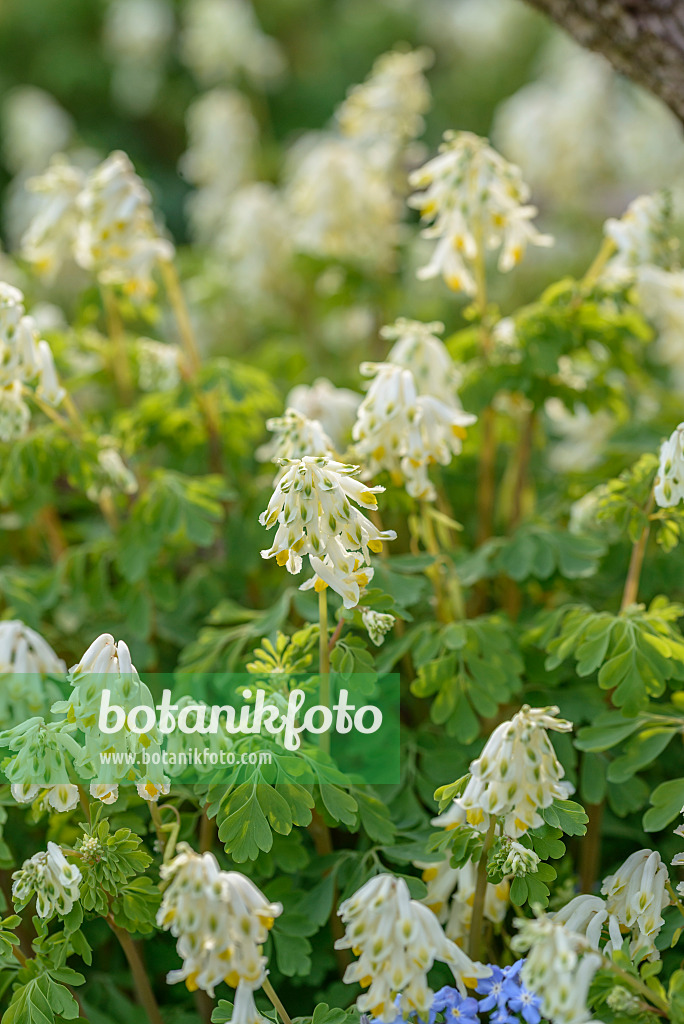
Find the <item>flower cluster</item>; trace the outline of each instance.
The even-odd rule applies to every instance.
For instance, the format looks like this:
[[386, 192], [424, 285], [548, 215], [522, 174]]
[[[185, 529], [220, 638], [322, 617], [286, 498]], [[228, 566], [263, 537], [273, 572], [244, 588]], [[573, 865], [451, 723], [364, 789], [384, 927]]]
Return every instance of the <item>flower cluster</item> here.
[[354, 607], [359, 601], [360, 591], [372, 578], [373, 570], [370, 566], [370, 552], [380, 552], [383, 542], [396, 538], [395, 531], [382, 531], [351, 503], [373, 511], [377, 508], [376, 494], [384, 491], [382, 487], [370, 487], [357, 479], [359, 467], [342, 464], [325, 457], [306, 456], [295, 460], [280, 460], [285, 471], [278, 481], [273, 495], [266, 510], [260, 515], [260, 523], [268, 529], [278, 524], [272, 548], [261, 550], [262, 558], [274, 558], [292, 574], [301, 572], [304, 557], [308, 555], [315, 577], [303, 585], [304, 590], [313, 585], [318, 592], [328, 586], [342, 597], [345, 607]]
[[362, 622], [372, 642], [376, 646], [381, 646], [384, 642], [385, 636], [393, 629], [395, 618], [392, 614], [379, 612], [371, 608], [364, 608], [361, 610]]
[[160, 237], [151, 212], [151, 197], [124, 152], [113, 152], [87, 176], [59, 159], [41, 176], [30, 180], [29, 186], [41, 199], [38, 211], [22, 242], [23, 256], [40, 271], [52, 274], [70, 255], [83, 268], [93, 273], [102, 284], [122, 286], [132, 298], [146, 298], [154, 290], [153, 271], [158, 262], [171, 260], [174, 251], [171, 242]]
[[662, 507], [671, 507], [679, 504], [684, 495], [684, 423], [680, 423], [670, 437], [662, 443], [660, 451], [660, 459], [654, 492], [655, 502]]
[[265, 981], [267, 960], [261, 951], [274, 921], [282, 912], [282, 904], [270, 902], [250, 880], [240, 873], [222, 871], [212, 853], [196, 854], [186, 843], [180, 843], [176, 857], [161, 869], [162, 878], [168, 882], [157, 916], [157, 924], [177, 939], [177, 951], [183, 960], [182, 968], [170, 972], [167, 979], [170, 984], [184, 981], [189, 990], [203, 989], [213, 997], [215, 986], [224, 981], [236, 990], [232, 1020], [237, 1024], [253, 1024], [262, 1019], [257, 1012], [253, 994]]
[[659, 192], [654, 194], [640, 196], [632, 201], [621, 218], [610, 218], [605, 222], [604, 231], [606, 238], [610, 239], [615, 249], [606, 266], [605, 275], [609, 280], [628, 281], [634, 279], [637, 269], [646, 264], [657, 265], [670, 262], [672, 254], [671, 233], [671, 203], [666, 193]]
[[30, 419], [30, 412], [23, 395], [33, 387], [36, 399], [53, 406], [59, 405], [65, 396], [65, 392], [58, 382], [51, 349], [47, 341], [40, 338], [33, 318], [25, 314], [23, 293], [11, 285], [0, 282], [0, 440], [8, 442], [26, 434]]
[[52, 842], [48, 842], [46, 851], [40, 852], [24, 862], [21, 868], [13, 874], [12, 896], [16, 907], [24, 907], [35, 893], [37, 914], [42, 918], [50, 918], [56, 913], [63, 917], [68, 914], [79, 897], [81, 873], [77, 866], [68, 862], [59, 846]]
[[262, 460], [268, 459], [275, 462], [296, 460], [309, 456], [333, 456], [333, 443], [317, 420], [309, 418], [292, 408], [287, 408], [283, 416], [269, 419], [266, 423], [267, 429], [274, 434], [272, 441], [257, 452], [258, 457]]
[[259, 25], [249, 0], [191, 0], [185, 6], [183, 31], [181, 41], [181, 58], [200, 83], [206, 85], [233, 80], [243, 71], [255, 85], [262, 85], [281, 74], [285, 68], [285, 58], [277, 41], [264, 34]]
[[[515, 838], [544, 823], [539, 811], [550, 805], [554, 799], [566, 799], [574, 791], [571, 783], [562, 780], [564, 772], [547, 734], [547, 730], [570, 731], [572, 723], [555, 718], [559, 708], [531, 708], [526, 705], [512, 719], [499, 725], [489, 737], [481, 754], [470, 766], [470, 778], [461, 796], [455, 799], [455, 807], [465, 811], [468, 823], [484, 830], [487, 826], [491, 815], [503, 819], [505, 834]], [[446, 823], [444, 814], [440, 823]]]
[[534, 206], [526, 205], [529, 193], [518, 168], [508, 162], [489, 146], [486, 140], [467, 132], [447, 132], [439, 154], [410, 176], [410, 184], [420, 191], [410, 197], [409, 204], [419, 210], [423, 220], [430, 225], [423, 232], [424, 237], [438, 240], [431, 261], [417, 273], [424, 279], [441, 276], [452, 290], [463, 291], [472, 296], [477, 294], [477, 274], [487, 251], [500, 249], [499, 270], [505, 273], [521, 261], [529, 244], [545, 246], [552, 244], [550, 236], [540, 234], [531, 222], [537, 211]]
[[181, 353], [178, 346], [141, 337], [138, 342], [139, 387], [143, 391], [149, 392], [164, 391], [171, 391], [179, 384], [181, 376]]
[[[664, 923], [660, 912], [672, 902], [665, 888], [669, 880], [667, 868], [657, 852], [646, 849], [633, 853], [615, 873], [605, 878], [601, 891], [606, 897], [606, 911], [617, 920], [619, 925], [631, 932], [631, 955], [635, 956], [637, 952], [651, 960], [658, 959], [660, 955], [655, 946], [655, 941]], [[621, 948], [621, 941], [617, 946], [613, 939], [613, 948]]]
[[[437, 917], [443, 927], [448, 938], [460, 945], [464, 944], [470, 933], [473, 904], [477, 880], [477, 864], [471, 860], [458, 869], [450, 865], [448, 857], [435, 865], [416, 865], [423, 867], [423, 878], [427, 886], [427, 893], [423, 901]], [[509, 896], [510, 888], [508, 881], [504, 879], [497, 884], [487, 883], [485, 893], [484, 918], [495, 924], [501, 924], [510, 906]]]
[[361, 372], [374, 378], [360, 407], [352, 435], [358, 455], [363, 459], [367, 473], [371, 476], [382, 470], [388, 470], [396, 482], [405, 482], [409, 495], [424, 500], [434, 500], [436, 492], [428, 476], [428, 467], [435, 463], [447, 466], [454, 455], [460, 453], [467, 428], [477, 418], [462, 409], [455, 390], [457, 378], [455, 367], [445, 347], [434, 332], [443, 328], [441, 324], [427, 324], [402, 319], [383, 331], [385, 337], [397, 339], [385, 363], [362, 363]]
[[24, 721], [45, 711], [49, 701], [55, 698], [57, 691], [51, 688], [44, 678], [48, 674], [61, 675], [66, 672], [66, 666], [43, 637], [19, 620], [7, 620], [0, 623], [0, 729]]
[[324, 431], [331, 438], [335, 451], [343, 451], [353, 425], [361, 399], [359, 394], [349, 389], [335, 387], [327, 378], [319, 378], [311, 385], [297, 385], [288, 394], [286, 402], [287, 407], [294, 409], [309, 418], [320, 422]]
[[368, 990], [356, 1001], [360, 1012], [369, 1012], [385, 1024], [394, 1021], [397, 1015], [396, 998], [400, 995], [399, 1007], [404, 1017], [413, 1012], [426, 1019], [435, 996], [427, 983], [427, 974], [435, 961], [441, 961], [450, 968], [462, 997], [466, 994], [465, 979], [485, 978], [491, 974], [491, 969], [473, 961], [446, 937], [435, 915], [424, 905], [412, 899], [405, 881], [388, 874], [379, 874], [363, 885], [352, 897], [341, 904], [338, 912], [345, 925], [345, 936], [334, 943], [337, 949], [353, 949], [360, 958], [346, 969], [343, 981], [350, 983], [358, 982]]

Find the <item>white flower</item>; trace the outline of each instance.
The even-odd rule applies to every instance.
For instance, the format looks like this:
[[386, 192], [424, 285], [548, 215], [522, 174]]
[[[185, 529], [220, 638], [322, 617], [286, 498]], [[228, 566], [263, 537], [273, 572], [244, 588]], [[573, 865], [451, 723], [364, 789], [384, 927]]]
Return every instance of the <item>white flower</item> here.
[[[416, 864], [423, 869], [423, 878], [427, 887], [427, 893], [423, 901], [436, 916], [443, 927], [448, 938], [462, 946], [469, 936], [472, 919], [472, 910], [477, 881], [477, 865], [470, 860], [461, 868], [452, 868], [447, 858], [435, 865]], [[494, 923], [501, 924], [510, 906], [510, 886], [508, 881], [504, 880], [496, 885], [488, 882], [485, 891], [484, 918]]]
[[13, 881], [12, 894], [15, 904], [26, 905], [35, 893], [37, 914], [42, 918], [50, 918], [55, 912], [64, 917], [70, 912], [80, 893], [81, 872], [77, 866], [68, 862], [59, 846], [48, 841], [47, 851], [38, 853], [24, 862], [21, 868], [12, 875]]
[[23, 295], [18, 289], [0, 282], [0, 389], [0, 439], [10, 440], [25, 433], [30, 419], [30, 412], [22, 397], [23, 390], [28, 385], [34, 386], [37, 397], [52, 405], [59, 405], [65, 396], [65, 391], [59, 384], [50, 347], [46, 341], [40, 339], [33, 318], [25, 315]]
[[653, 194], [640, 196], [631, 202], [621, 218], [610, 218], [604, 224], [604, 234], [614, 243], [616, 251], [611, 257], [604, 271], [604, 276], [609, 279], [619, 280], [631, 280], [637, 268], [645, 264], [657, 264], [667, 244], [671, 211], [668, 196], [663, 192]]
[[556, 799], [565, 800], [573, 791], [572, 784], [561, 781], [565, 772], [555, 753], [546, 730], [570, 731], [572, 723], [557, 719], [558, 708], [532, 708], [526, 705], [512, 719], [499, 725], [489, 737], [481, 754], [470, 766], [470, 778], [461, 796], [456, 798], [456, 804], [466, 812], [467, 822], [485, 829], [489, 814], [504, 819], [504, 834], [514, 838], [542, 825], [544, 820], [539, 813]]
[[115, 60], [127, 63], [156, 62], [164, 53], [173, 36], [174, 24], [173, 7], [165, 0], [112, 0], [106, 11], [103, 33], [105, 47]]
[[31, 263], [35, 271], [49, 282], [53, 280], [62, 266], [73, 256], [76, 235], [80, 216], [77, 203], [77, 199], [85, 183], [86, 175], [81, 169], [70, 164], [62, 155], [54, 157], [46, 172], [28, 180], [27, 189], [36, 196], [36, 212], [20, 242], [22, 258]]
[[534, 850], [528, 848], [513, 840], [509, 843], [507, 854], [502, 866], [503, 873], [507, 876], [512, 875], [517, 877], [521, 877], [527, 874], [537, 872], [540, 859]]
[[637, 268], [636, 296], [645, 316], [652, 321], [658, 333], [654, 348], [655, 357], [662, 364], [671, 368], [674, 384], [680, 390], [684, 390], [684, 347], [681, 340], [684, 329], [684, 271], [671, 272], [649, 263]]
[[431, 395], [419, 395], [413, 375], [410, 370], [388, 363], [362, 363], [361, 372], [374, 377], [367, 394], [360, 406], [352, 434], [358, 455], [363, 459], [367, 474], [372, 475], [386, 468], [396, 482], [405, 482], [409, 495], [424, 500], [433, 500], [436, 493], [427, 475], [427, 468], [434, 463], [448, 465], [454, 455], [460, 453], [466, 427], [474, 422], [476, 417], [463, 411], [456, 403], [448, 404]]
[[123, 286], [128, 295], [135, 298], [146, 298], [154, 291], [153, 272], [157, 262], [171, 260], [174, 250], [172, 244], [159, 236], [151, 210], [151, 196], [136, 173], [127, 155], [119, 151], [110, 154], [89, 176], [77, 199], [80, 215], [75, 246], [76, 259], [80, 266], [93, 272], [101, 283]]
[[319, 378], [311, 385], [297, 385], [289, 392], [285, 404], [312, 419], [319, 421], [327, 435], [332, 439], [334, 450], [343, 451], [351, 431], [362, 396], [349, 389], [335, 387], [327, 378]]
[[87, 496], [94, 501], [98, 501], [100, 497], [117, 492], [128, 494], [136, 493], [138, 486], [137, 479], [130, 469], [126, 466], [117, 450], [111, 447], [103, 447], [98, 453], [96, 471], [96, 482], [86, 490]]
[[500, 249], [499, 270], [505, 272], [513, 268], [523, 258], [528, 244], [547, 246], [553, 244], [550, 236], [540, 234], [530, 222], [537, 212], [536, 207], [525, 205], [530, 195], [518, 168], [504, 160], [485, 140], [467, 132], [446, 132], [439, 154], [410, 176], [410, 184], [421, 190], [410, 197], [409, 204], [420, 211], [422, 219], [430, 225], [423, 232], [424, 237], [438, 240], [431, 261], [417, 273], [423, 280], [441, 275], [452, 290], [461, 290], [471, 295], [476, 295], [476, 264], [488, 250]]
[[381, 327], [380, 336], [395, 342], [386, 358], [386, 362], [404, 367], [412, 373], [418, 395], [429, 395], [460, 408], [457, 391], [462, 379], [445, 345], [437, 335], [443, 333], [444, 325], [439, 322], [426, 323], [400, 317], [394, 324]]
[[8, 443], [20, 438], [27, 433], [30, 421], [30, 410], [22, 396], [22, 386], [19, 381], [14, 380], [10, 385], [0, 386], [0, 441]]
[[630, 855], [618, 871], [604, 880], [601, 891], [606, 897], [606, 910], [617, 918], [618, 923], [632, 931], [631, 954], [635, 955], [638, 950], [647, 951], [648, 960], [658, 959], [660, 955], [655, 946], [655, 941], [664, 922], [660, 912], [672, 902], [665, 888], [669, 880], [666, 866], [657, 852], [645, 849]]
[[266, 182], [254, 182], [237, 187], [224, 202], [220, 223], [220, 230], [215, 240], [215, 248], [222, 266], [226, 262], [225, 275], [232, 292], [251, 315], [272, 314], [273, 305], [290, 296], [295, 285], [292, 273], [292, 226], [282, 192]]
[[140, 389], [147, 392], [162, 391], [171, 391], [179, 384], [181, 376], [180, 368], [181, 356], [180, 349], [175, 345], [156, 341], [146, 338], [141, 338], [138, 342], [139, 376], [138, 381]]
[[390, 169], [407, 144], [422, 133], [424, 126], [423, 116], [430, 108], [430, 89], [423, 72], [432, 62], [432, 53], [425, 48], [409, 51], [390, 51], [377, 58], [370, 74], [362, 84], [352, 86], [336, 113], [337, 120], [343, 135], [356, 139], [372, 147], [372, 158], [378, 166]]
[[436, 960], [448, 965], [462, 996], [466, 991], [464, 980], [490, 976], [490, 969], [473, 961], [445, 935], [435, 915], [424, 905], [412, 899], [405, 881], [388, 874], [379, 874], [363, 885], [352, 897], [341, 904], [338, 911], [345, 925], [345, 936], [334, 943], [337, 949], [353, 949], [359, 959], [347, 967], [343, 980], [349, 984], [359, 982], [367, 991], [357, 999], [357, 1009], [387, 1024], [397, 1018], [396, 998], [400, 995], [400, 1012], [404, 1017], [413, 1011], [426, 1020], [434, 994], [428, 986], [427, 974]]
[[670, 507], [678, 505], [684, 494], [684, 422], [673, 431], [670, 437], [662, 443], [660, 450], [660, 459], [654, 492], [655, 502], [662, 507]]
[[383, 542], [397, 537], [394, 531], [382, 531], [351, 503], [374, 511], [377, 507], [376, 494], [384, 491], [382, 487], [371, 487], [358, 480], [359, 467], [346, 465], [324, 457], [307, 456], [297, 460], [280, 460], [286, 472], [279, 478], [269, 505], [260, 517], [260, 523], [268, 529], [278, 524], [272, 547], [261, 551], [263, 558], [275, 557], [278, 564], [294, 574], [301, 572], [304, 557], [308, 555], [318, 579], [305, 585], [305, 589], [314, 584], [318, 591], [329, 585], [342, 596], [346, 607], [352, 607], [359, 601], [360, 589], [373, 576], [370, 567], [370, 552], [379, 553]]
[[262, 461], [296, 460], [308, 456], [328, 456], [333, 454], [333, 444], [318, 421], [311, 419], [291, 408], [287, 408], [283, 416], [267, 420], [266, 426], [274, 435], [272, 440], [257, 451], [257, 457]]
[[179, 166], [184, 177], [198, 189], [188, 199], [188, 213], [195, 236], [203, 243], [214, 242], [223, 230], [230, 230], [231, 220], [227, 205], [234, 192], [249, 181], [255, 173], [259, 129], [249, 103], [243, 95], [235, 90], [214, 89], [202, 95], [189, 106], [186, 116], [189, 147], [181, 158]]
[[170, 791], [170, 783], [166, 782], [162, 783], [148, 780], [135, 785], [139, 797], [149, 803], [157, 803], [160, 797], [168, 795]]
[[370, 608], [363, 607], [361, 611], [362, 620], [372, 642], [377, 646], [381, 646], [384, 642], [385, 637], [392, 629], [396, 618], [392, 614], [378, 612]]
[[118, 784], [92, 783], [90, 786], [90, 795], [104, 804], [112, 804], [116, 802], [118, 798]]
[[13, 174], [34, 173], [43, 169], [52, 155], [68, 146], [74, 129], [73, 119], [49, 93], [36, 87], [27, 85], [13, 89], [5, 95], [2, 110], [3, 157], [6, 164]]
[[279, 77], [287, 64], [278, 42], [262, 32], [249, 0], [190, 0], [185, 6], [184, 25], [181, 40], [181, 58], [203, 86], [233, 80], [243, 71], [254, 84], [261, 85]]
[[578, 935], [584, 936], [591, 947], [598, 951], [600, 947], [604, 925], [609, 924], [611, 940], [618, 939], [612, 945], [617, 949], [621, 948], [622, 939], [617, 919], [609, 914], [605, 901], [599, 896], [587, 894], [581, 894], [574, 898], [560, 910], [552, 916], [556, 924], [561, 924], [569, 931]]
[[45, 810], [52, 810], [58, 813], [65, 813], [74, 809], [78, 806], [79, 800], [79, 792], [78, 785], [67, 783], [48, 787], [45, 791], [41, 806]]
[[510, 945], [519, 952], [529, 949], [521, 974], [524, 985], [540, 995], [542, 1014], [554, 1024], [590, 1024], [593, 1018], [587, 1006], [587, 1001], [590, 984], [602, 961], [601, 955], [592, 951], [585, 937], [573, 932], [546, 914], [536, 919], [517, 919], [514, 924], [520, 929]]
[[30, 803], [34, 801], [41, 789], [39, 785], [31, 783], [13, 783], [10, 788], [12, 797], [16, 802], [21, 804]]
[[550, 398], [545, 402], [544, 409], [554, 432], [561, 438], [552, 445], [548, 457], [549, 466], [557, 473], [584, 472], [599, 464], [605, 456], [606, 443], [615, 429], [615, 418], [604, 409], [592, 414], [584, 404], [576, 404], [573, 413], [569, 411], [563, 402], [557, 398]]
[[282, 904], [270, 902], [250, 880], [240, 873], [221, 871], [212, 853], [195, 854], [186, 843], [179, 843], [177, 856], [160, 870], [162, 878], [169, 881], [157, 917], [157, 924], [177, 938], [177, 951], [183, 960], [183, 967], [168, 974], [169, 985], [183, 980], [190, 991], [200, 988], [213, 996], [215, 986], [224, 981], [237, 990], [232, 1020], [238, 1024], [250, 1024], [263, 1020], [256, 1010], [252, 993], [264, 983], [267, 959], [261, 951], [274, 921], [282, 912]]
[[75, 681], [79, 676], [92, 674], [96, 675], [109, 674], [128, 676], [137, 675], [136, 669], [132, 664], [129, 648], [123, 640], [116, 642], [111, 634], [104, 633], [97, 637], [91, 644], [77, 664], [70, 669], [70, 678]]
[[385, 173], [374, 167], [360, 146], [353, 141], [319, 133], [310, 134], [299, 140], [290, 153], [286, 197], [292, 222], [294, 246], [297, 250], [321, 258], [347, 262], [368, 269], [389, 269], [394, 265], [401, 207]]
[[43, 637], [20, 620], [7, 620], [0, 622], [0, 673], [10, 673], [27, 674], [31, 673], [46, 674], [63, 674], [66, 670], [66, 666]]

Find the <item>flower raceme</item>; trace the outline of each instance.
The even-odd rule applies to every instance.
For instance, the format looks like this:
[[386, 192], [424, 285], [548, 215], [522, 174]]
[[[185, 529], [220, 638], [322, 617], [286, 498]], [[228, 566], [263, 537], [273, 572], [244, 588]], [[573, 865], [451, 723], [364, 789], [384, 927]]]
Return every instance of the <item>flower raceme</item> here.
[[[639, 950], [651, 960], [659, 959], [660, 955], [655, 946], [655, 941], [664, 923], [660, 912], [672, 902], [665, 889], [669, 880], [667, 868], [657, 851], [643, 849], [632, 854], [616, 872], [605, 879], [601, 891], [606, 897], [606, 910], [617, 919], [619, 925], [630, 930], [632, 935], [631, 950], [632, 957]], [[621, 943], [616, 945], [613, 940], [613, 948], [621, 948]]]
[[[488, 739], [480, 756], [470, 766], [470, 778], [461, 796], [454, 801], [457, 808], [465, 811], [468, 823], [484, 830], [491, 815], [503, 819], [504, 834], [514, 838], [544, 823], [539, 811], [552, 803], [554, 799], [566, 799], [573, 791], [572, 785], [562, 779], [564, 772], [547, 735], [547, 730], [570, 731], [572, 723], [556, 718], [558, 707], [532, 708], [526, 705], [511, 720], [498, 726]], [[440, 822], [445, 823], [445, 815]]]
[[487, 140], [468, 132], [446, 132], [438, 155], [410, 175], [410, 184], [420, 190], [409, 198], [409, 205], [419, 210], [423, 221], [430, 225], [423, 232], [424, 237], [438, 240], [430, 262], [417, 273], [423, 280], [441, 275], [452, 291], [463, 291], [472, 296], [477, 294], [477, 263], [483, 260], [487, 250], [501, 249], [498, 263], [499, 271], [507, 272], [522, 260], [528, 245], [549, 246], [553, 241], [550, 236], [540, 234], [531, 222], [538, 210], [527, 204], [529, 189], [523, 181], [519, 168], [509, 163], [488, 144]]
[[287, 408], [283, 416], [268, 419], [265, 427], [275, 435], [269, 444], [263, 446], [257, 453], [259, 459], [278, 462], [283, 459], [290, 460], [300, 459], [306, 456], [333, 456], [334, 450], [333, 443], [318, 420], [309, 418], [293, 408]]
[[262, 558], [274, 558], [292, 574], [301, 572], [304, 557], [308, 555], [316, 576], [303, 587], [314, 586], [318, 592], [328, 585], [342, 597], [346, 608], [358, 604], [361, 589], [372, 579], [373, 570], [370, 566], [370, 552], [380, 552], [383, 542], [396, 538], [394, 531], [380, 529], [352, 503], [370, 510], [377, 509], [377, 495], [385, 488], [369, 486], [356, 479], [361, 468], [340, 463], [326, 457], [306, 457], [294, 460], [280, 460], [285, 471], [278, 481], [268, 507], [260, 517], [260, 523], [268, 529], [278, 524], [272, 548], [261, 550]]
[[662, 507], [671, 507], [678, 504], [684, 496], [684, 423], [680, 423], [668, 439], [663, 442], [660, 449], [660, 462], [654, 490], [655, 502]]
[[352, 897], [341, 904], [338, 912], [345, 925], [345, 936], [335, 942], [336, 949], [353, 949], [360, 959], [347, 967], [344, 977], [346, 983], [359, 982], [367, 991], [357, 1001], [357, 1007], [363, 1013], [368, 1012], [384, 1024], [394, 1021], [397, 1016], [396, 998], [400, 995], [400, 1009], [405, 1018], [411, 1011], [427, 1021], [434, 994], [428, 986], [427, 975], [435, 961], [441, 961], [450, 968], [461, 995], [466, 996], [466, 979], [474, 985], [475, 979], [487, 977], [491, 973], [490, 968], [472, 961], [462, 950], [446, 937], [435, 915], [423, 904], [411, 899], [406, 881], [388, 874], [379, 874], [363, 885]]
[[249, 879], [240, 873], [222, 871], [212, 853], [196, 854], [186, 843], [179, 843], [177, 856], [160, 870], [162, 878], [168, 882], [157, 917], [157, 924], [177, 938], [177, 950], [183, 961], [182, 968], [170, 972], [167, 979], [170, 985], [183, 980], [189, 990], [203, 989], [213, 997], [215, 986], [224, 981], [237, 990], [232, 1020], [236, 1024], [256, 1024], [263, 1019], [256, 1009], [253, 994], [265, 981], [267, 960], [261, 951], [274, 921], [282, 912], [281, 903], [271, 903]]
[[42, 918], [51, 918], [55, 912], [64, 917], [68, 914], [79, 897], [81, 873], [78, 867], [68, 862], [59, 846], [49, 841], [46, 851], [40, 852], [24, 862], [21, 868], [13, 874], [12, 894], [15, 905], [21, 907], [25, 906], [35, 893], [37, 914]]

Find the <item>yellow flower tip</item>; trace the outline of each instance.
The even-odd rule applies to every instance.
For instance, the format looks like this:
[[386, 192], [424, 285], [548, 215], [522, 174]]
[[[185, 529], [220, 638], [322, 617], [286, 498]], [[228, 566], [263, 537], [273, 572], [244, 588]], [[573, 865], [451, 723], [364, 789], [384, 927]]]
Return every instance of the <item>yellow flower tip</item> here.
[[461, 282], [460, 278], [456, 275], [449, 275], [446, 279], [446, 283], [448, 287], [452, 290], [457, 291], [461, 290]]
[[371, 1013], [373, 1017], [379, 1018], [385, 1011], [386, 1007], [383, 1001], [376, 1006], [372, 1008]]
[[474, 989], [477, 985], [477, 979], [472, 977], [464, 977], [463, 982], [467, 988]]
[[365, 988], [369, 987], [372, 982], [372, 977], [368, 975], [363, 977], [358, 984]]
[[440, 914], [444, 906], [444, 902], [438, 902], [436, 903], [428, 904], [428, 908], [436, 915]]
[[361, 497], [362, 501], [364, 501], [367, 505], [371, 505], [376, 508], [378, 503], [376, 495], [369, 491], [363, 491]]
[[274, 917], [267, 917], [262, 919], [262, 923], [263, 923], [267, 930], [269, 930], [273, 927], [274, 921]]
[[352, 951], [355, 956], [360, 956], [362, 951], [359, 947], [352, 947]]
[[143, 747], [148, 748], [151, 742], [147, 735], [143, 733], [144, 734], [140, 734], [139, 741]]
[[70, 705], [67, 715], [67, 721], [72, 724], [76, 723], [76, 718], [73, 706]]
[[454, 424], [452, 426], [452, 431], [455, 436], [461, 439], [465, 439], [467, 435], [467, 431], [464, 427]]
[[437, 877], [438, 871], [438, 867], [436, 866], [425, 868], [422, 874], [422, 879], [426, 882], [432, 880]]
[[519, 246], [515, 246], [513, 249], [511, 254], [514, 264], [518, 264], [522, 258], [522, 248]]
[[516, 817], [515, 822], [516, 827], [523, 832], [527, 831], [529, 827], [528, 823], [522, 821]]
[[385, 453], [385, 448], [382, 444], [373, 451], [372, 456], [375, 460], [380, 460], [384, 457]]
[[284, 566], [287, 562], [290, 554], [289, 549], [277, 552], [276, 557], [276, 561], [279, 566]]
[[370, 580], [369, 574], [365, 573], [359, 573], [357, 579], [359, 586], [366, 586]]
[[314, 589], [316, 593], [321, 593], [327, 588], [328, 584], [322, 579], [319, 576], [314, 583]]
[[198, 985], [196, 980], [199, 972], [193, 972], [185, 981], [186, 987], [189, 992], [194, 992], [198, 990]]
[[390, 474], [393, 485], [399, 486], [402, 484], [403, 480], [401, 473], [393, 469]]
[[383, 542], [379, 540], [374, 539], [368, 541], [368, 546], [371, 551], [375, 553], [380, 553], [383, 548]]
[[481, 808], [472, 808], [467, 810], [466, 814], [466, 818], [469, 824], [474, 826], [480, 824], [484, 819], [484, 813]]
[[224, 980], [230, 987], [235, 988], [238, 986], [240, 979], [238, 972], [234, 970], [225, 976]]

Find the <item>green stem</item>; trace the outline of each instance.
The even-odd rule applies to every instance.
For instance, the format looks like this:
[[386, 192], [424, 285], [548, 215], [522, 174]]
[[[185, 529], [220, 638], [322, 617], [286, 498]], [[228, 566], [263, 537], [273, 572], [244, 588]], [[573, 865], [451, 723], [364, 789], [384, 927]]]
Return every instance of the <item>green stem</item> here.
[[660, 997], [640, 979], [635, 977], [621, 968], [611, 959], [604, 957], [604, 966], [610, 969], [622, 980], [645, 998], [663, 1014], [669, 1019], [669, 1014], [670, 1008], [668, 1002]]
[[150, 1024], [164, 1024], [162, 1016], [148, 978], [147, 973], [137, 948], [128, 932], [118, 926], [110, 913], [105, 919], [120, 944], [130, 968], [136, 994], [148, 1017]]
[[[319, 673], [320, 701], [323, 706], [330, 708], [331, 704], [330, 681], [330, 657], [328, 627], [327, 587], [324, 587], [319, 593]], [[320, 733], [319, 737], [321, 749], [326, 753], [330, 753], [330, 732], [327, 730]]]
[[684, 904], [675, 891], [672, 886], [669, 880], [666, 884], [666, 888], [674, 904], [678, 909], [684, 917]]
[[261, 987], [273, 1005], [284, 1024], [292, 1024], [291, 1019], [274, 989], [269, 980], [266, 977]]
[[496, 817], [492, 816], [484, 841], [480, 858], [478, 865], [469, 939], [469, 956], [474, 960], [478, 959], [481, 945], [487, 882], [487, 863], [488, 855], [493, 843], [497, 821]]
[[654, 506], [654, 493], [652, 490], [644, 510], [647, 517], [647, 521], [637, 541], [633, 546], [621, 604], [619, 611], [623, 612], [631, 605], [637, 603], [638, 591], [643, 563], [650, 530], [650, 515]]

